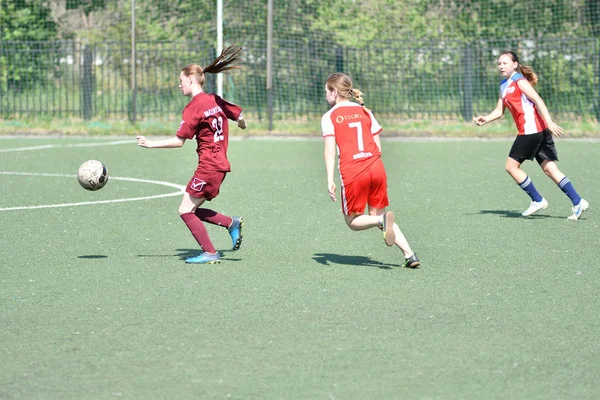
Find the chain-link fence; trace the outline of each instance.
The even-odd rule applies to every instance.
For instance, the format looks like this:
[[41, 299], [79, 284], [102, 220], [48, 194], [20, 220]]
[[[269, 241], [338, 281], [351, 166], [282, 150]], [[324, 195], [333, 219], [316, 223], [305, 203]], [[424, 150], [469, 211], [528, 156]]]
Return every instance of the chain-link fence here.
[[[353, 77], [356, 86], [366, 93], [366, 104], [381, 114], [414, 119], [469, 119], [476, 113], [487, 112], [496, 105], [500, 77], [495, 66], [498, 54], [505, 49], [517, 50], [523, 63], [533, 66], [540, 79], [538, 90], [553, 113], [564, 119], [600, 118], [600, 2], [581, 0], [532, 1], [525, 9], [497, 9], [499, 1], [464, 2], [472, 14], [463, 15], [454, 9], [454, 24], [466, 26], [460, 29], [442, 19], [449, 10], [434, 10], [445, 2], [405, 1], [405, 7], [414, 6], [414, 11], [429, 10], [430, 19], [410, 30], [403, 24], [416, 23], [409, 10], [395, 8], [389, 13], [398, 12], [397, 27], [390, 27], [389, 16], [365, 19], [360, 27], [360, 9], [327, 14], [336, 7], [356, 3], [332, 0], [317, 6], [306, 0], [297, 0], [274, 6], [272, 107], [267, 99], [267, 1], [242, 0], [223, 3], [225, 44], [238, 43], [244, 47], [249, 69], [224, 76], [223, 94], [258, 119], [287, 119], [316, 117], [328, 109], [324, 99], [324, 81], [331, 72], [344, 71]], [[178, 118], [186, 101], [177, 88], [180, 68], [192, 61], [206, 66], [216, 55], [216, 6], [214, 1], [191, 0], [184, 5], [174, 5], [162, 0], [104, 2], [100, 0], [43, 1], [39, 0], [0, 0], [0, 72], [0, 117], [6, 119], [39, 117], [98, 119], [134, 119]], [[136, 9], [136, 41], [127, 40], [131, 35], [131, 9]], [[468, 21], [474, 14], [487, 23], [479, 32], [469, 33], [480, 21]], [[206, 91], [215, 91], [215, 77], [208, 76]], [[368, 2], [373, 9], [391, 2], [375, 0]], [[135, 73], [132, 77], [132, 46], [135, 50]], [[542, 2], [553, 5], [551, 9], [536, 9]], [[538, 19], [528, 19], [534, 11], [538, 12]], [[74, 23], [80, 17], [85, 30]]]

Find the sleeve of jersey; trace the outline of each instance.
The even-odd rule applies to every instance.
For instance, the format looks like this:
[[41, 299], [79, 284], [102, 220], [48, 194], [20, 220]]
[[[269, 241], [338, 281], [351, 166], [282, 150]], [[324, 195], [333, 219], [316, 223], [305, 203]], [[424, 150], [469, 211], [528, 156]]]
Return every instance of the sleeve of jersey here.
[[178, 130], [176, 134], [178, 137], [186, 139], [193, 139], [196, 133], [196, 118], [194, 118], [193, 113], [189, 108], [185, 108], [182, 114], [182, 119]]
[[321, 123], [322, 135], [324, 138], [330, 136], [335, 136], [335, 133], [333, 124], [331, 120], [331, 113], [326, 113], [322, 118]]
[[369, 116], [371, 120], [371, 134], [374, 136], [378, 134], [382, 131], [382, 128], [372, 113], [372, 112], [369, 111]]
[[242, 108], [235, 104], [229, 102], [225, 100], [218, 96], [216, 96], [216, 101], [223, 111], [228, 119], [235, 121], [238, 119], [242, 111]]

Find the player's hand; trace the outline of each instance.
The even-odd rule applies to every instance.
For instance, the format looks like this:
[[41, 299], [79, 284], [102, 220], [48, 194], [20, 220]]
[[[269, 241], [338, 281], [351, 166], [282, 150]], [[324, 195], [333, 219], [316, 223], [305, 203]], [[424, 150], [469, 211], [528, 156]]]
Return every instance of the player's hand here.
[[148, 147], [148, 140], [143, 136], [137, 136], [137, 144], [142, 147]]
[[485, 125], [483, 124], [487, 123], [487, 120], [485, 116], [478, 116], [474, 118], [473, 117], [473, 122], [480, 126]]
[[244, 118], [240, 117], [237, 121], [237, 123], [238, 127], [244, 130], [247, 126], [246, 122]]
[[334, 182], [332, 182], [328, 184], [328, 192], [330, 197], [332, 201], [336, 202], [337, 201], [336, 194], [336, 186]]
[[555, 138], [556, 137], [560, 137], [562, 133], [562, 128], [553, 122], [552, 122], [548, 124], [548, 128]]

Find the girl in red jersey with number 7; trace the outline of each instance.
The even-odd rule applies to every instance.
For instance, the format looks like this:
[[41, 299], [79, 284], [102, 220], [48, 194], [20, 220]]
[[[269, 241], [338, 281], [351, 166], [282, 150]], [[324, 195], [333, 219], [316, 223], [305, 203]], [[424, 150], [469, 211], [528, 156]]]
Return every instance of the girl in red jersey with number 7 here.
[[[363, 93], [354, 87], [350, 77], [342, 73], [334, 73], [327, 79], [325, 87], [327, 101], [332, 108], [323, 115], [321, 123], [325, 146], [324, 156], [325, 160], [329, 196], [333, 201], [337, 201], [334, 174], [336, 147], [338, 148], [342, 207], [345, 221], [349, 228], [356, 231], [377, 227], [384, 231], [384, 242], [389, 246], [396, 244], [404, 254], [403, 267], [416, 268], [421, 264], [417, 256], [412, 250], [403, 234], [395, 222], [394, 212], [386, 212], [386, 208], [389, 204], [387, 193], [387, 176], [381, 157], [381, 145], [379, 135], [382, 129], [370, 110], [364, 106]], [[363, 213], [368, 205], [368, 215]], [[354, 97], [358, 103], [350, 101]]]
[[242, 115], [242, 109], [238, 106], [226, 101], [217, 95], [204, 92], [202, 87], [205, 81], [205, 73], [217, 74], [224, 71], [242, 68], [242, 47], [233, 45], [223, 50], [220, 56], [205, 68], [195, 64], [189, 64], [182, 69], [179, 78], [179, 88], [185, 96], [190, 96], [191, 100], [183, 110], [181, 123], [175, 137], [166, 140], [152, 141], [142, 136], [137, 136], [137, 144], [142, 147], [151, 148], [181, 148], [186, 140], [195, 138], [197, 142], [198, 165], [194, 174], [188, 184], [179, 208], [180, 216], [202, 249], [202, 253], [197, 256], [186, 259], [186, 263], [209, 264], [220, 262], [220, 255], [214, 248], [203, 221], [226, 228], [231, 236], [233, 249], [236, 250], [241, 246], [242, 238], [243, 217], [230, 217], [205, 208], [199, 208], [206, 200], [210, 201], [218, 195], [222, 183], [230, 169], [230, 164], [227, 157], [228, 139], [228, 119], [235, 121], [241, 129], [246, 129], [246, 123]]

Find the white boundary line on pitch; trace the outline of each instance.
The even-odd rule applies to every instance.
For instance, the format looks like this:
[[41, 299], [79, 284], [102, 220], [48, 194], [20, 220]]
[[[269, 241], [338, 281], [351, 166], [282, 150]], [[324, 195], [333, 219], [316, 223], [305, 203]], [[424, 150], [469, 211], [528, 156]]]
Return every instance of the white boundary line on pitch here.
[[35, 146], [15, 148], [10, 148], [0, 149], [0, 152], [7, 152], [28, 151], [39, 150], [43, 149], [71, 147], [93, 147], [110, 145], [129, 144], [135, 144], [134, 140], [119, 140], [121, 141], [99, 142], [88, 143], [66, 144], [52, 144]]
[[[165, 194], [141, 197], [118, 199], [93, 201], [74, 203], [52, 204], [47, 205], [27, 206], [0, 208], [0, 211], [26, 210], [33, 209], [54, 208], [87, 205], [103, 204], [124, 202], [148, 200], [152, 199], [177, 196], [183, 194], [185, 190], [185, 186], [163, 181], [158, 181], [124, 177], [109, 177], [109, 179], [114, 180], [128, 181], [135, 182], [155, 184], [175, 188], [179, 191]], [[39, 173], [18, 172], [0, 171], [0, 175], [40, 176], [47, 177], [63, 177], [76, 179], [77, 175], [61, 174]]]

